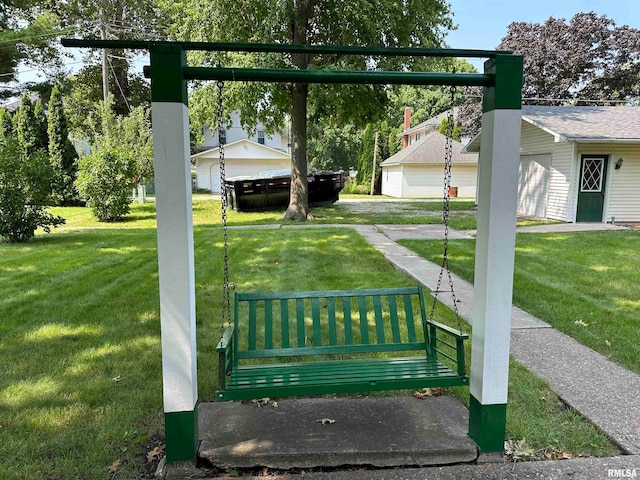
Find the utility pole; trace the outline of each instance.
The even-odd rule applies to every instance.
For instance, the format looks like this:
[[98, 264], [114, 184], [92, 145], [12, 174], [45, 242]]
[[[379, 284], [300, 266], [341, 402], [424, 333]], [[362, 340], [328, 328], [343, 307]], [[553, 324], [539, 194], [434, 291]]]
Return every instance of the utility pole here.
[[376, 132], [374, 144], [374, 148], [373, 161], [371, 179], [370, 195], [373, 196], [375, 192], [375, 183], [376, 163], [378, 147], [378, 138], [379, 134], [380, 133]]
[[[107, 103], [109, 91], [108, 74], [108, 59], [107, 55], [108, 50], [104, 47], [102, 50], [102, 77], [103, 97], [105, 104]], [[107, 40], [107, 28], [105, 14], [103, 7], [100, 7], [99, 14], [100, 20], [100, 24], [101, 40]]]

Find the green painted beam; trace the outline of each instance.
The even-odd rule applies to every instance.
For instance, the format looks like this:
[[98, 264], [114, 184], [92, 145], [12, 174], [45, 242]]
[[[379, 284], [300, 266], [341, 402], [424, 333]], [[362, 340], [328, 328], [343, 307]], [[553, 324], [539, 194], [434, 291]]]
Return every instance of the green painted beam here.
[[95, 48], [146, 49], [159, 45], [177, 45], [186, 50], [233, 52], [280, 53], [337, 54], [375, 56], [445, 57], [454, 58], [493, 58], [499, 54], [508, 54], [512, 52], [471, 49], [452, 49], [368, 46], [310, 45], [242, 43], [183, 42], [124, 40], [68, 39], [62, 39], [62, 45], [66, 47]]
[[353, 84], [389, 84], [422, 85], [484, 86], [492, 86], [495, 78], [491, 75], [467, 73], [417, 72], [371, 71], [343, 71], [325, 70], [267, 69], [219, 68], [201, 67], [185, 67], [183, 71], [184, 78], [188, 80], [256, 81], [261, 82], [286, 83]]

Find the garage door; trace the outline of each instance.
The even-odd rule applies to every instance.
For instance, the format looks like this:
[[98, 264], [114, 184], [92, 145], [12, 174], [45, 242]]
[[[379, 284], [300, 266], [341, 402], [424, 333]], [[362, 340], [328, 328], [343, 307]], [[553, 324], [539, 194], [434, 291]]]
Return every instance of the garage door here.
[[520, 157], [519, 170], [518, 197], [518, 214], [542, 218], [546, 218], [549, 184], [549, 174], [551, 162], [551, 154], [544, 155], [524, 155]]

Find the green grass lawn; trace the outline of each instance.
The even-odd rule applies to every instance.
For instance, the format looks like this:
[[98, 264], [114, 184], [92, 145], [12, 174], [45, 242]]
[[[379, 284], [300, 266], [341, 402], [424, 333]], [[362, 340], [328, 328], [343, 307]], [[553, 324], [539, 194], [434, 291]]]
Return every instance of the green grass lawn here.
[[[442, 202], [385, 202], [339, 203], [329, 206], [313, 208], [312, 213], [315, 219], [312, 223], [329, 224], [420, 224], [442, 223]], [[80, 227], [101, 228], [155, 228], [155, 202], [149, 202], [143, 205], [133, 204], [131, 214], [125, 217], [123, 221], [112, 224], [97, 222], [89, 209], [80, 207], [56, 207], [50, 208], [51, 213], [67, 218], [67, 225], [60, 228], [61, 230]], [[246, 225], [283, 224], [284, 209], [275, 209], [262, 212], [239, 212], [228, 210], [228, 225]], [[196, 195], [193, 202], [193, 220], [195, 226], [206, 226], [221, 225], [220, 200], [203, 199]], [[475, 229], [475, 214], [470, 213], [474, 208], [474, 202], [451, 202], [451, 227], [462, 230]]]
[[[640, 373], [640, 303], [637, 286], [640, 282], [640, 231], [615, 231], [545, 234], [521, 233], [517, 235], [513, 303], [575, 338], [582, 343], [636, 372]], [[450, 268], [468, 281], [473, 281], [475, 240], [449, 242]], [[442, 243], [435, 241], [402, 241], [401, 243], [426, 258], [437, 261], [441, 255]]]
[[[147, 452], [162, 440], [163, 428], [156, 246], [152, 205], [134, 206], [132, 220], [94, 228], [87, 209], [72, 210], [66, 229], [49, 235], [38, 234], [32, 242], [22, 245], [0, 244], [0, 427], [0, 478], [79, 479], [130, 478], [143, 469]], [[350, 228], [321, 230], [233, 230], [231, 236], [232, 281], [242, 290], [289, 290], [399, 286], [412, 284]], [[617, 452], [604, 435], [571, 410], [566, 410], [543, 382], [516, 365], [512, 368], [508, 427], [509, 438], [525, 438], [533, 448], [584, 454], [609, 455]], [[223, 238], [219, 227], [209, 227], [210, 208], [195, 204], [195, 240], [199, 378], [200, 399], [211, 400], [216, 384], [215, 346], [220, 336], [221, 247]], [[439, 308], [438, 319], [453, 325], [450, 311]], [[468, 389], [456, 389], [456, 394], [468, 401]], [[257, 214], [257, 222], [270, 223], [268, 214]]]

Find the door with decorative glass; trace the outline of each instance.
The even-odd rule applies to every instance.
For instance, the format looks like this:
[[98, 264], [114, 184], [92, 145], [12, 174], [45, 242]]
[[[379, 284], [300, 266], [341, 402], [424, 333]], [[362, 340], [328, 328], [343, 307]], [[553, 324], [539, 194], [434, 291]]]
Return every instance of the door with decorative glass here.
[[608, 156], [604, 155], [582, 155], [581, 162], [580, 178], [576, 222], [601, 222], [603, 214]]

